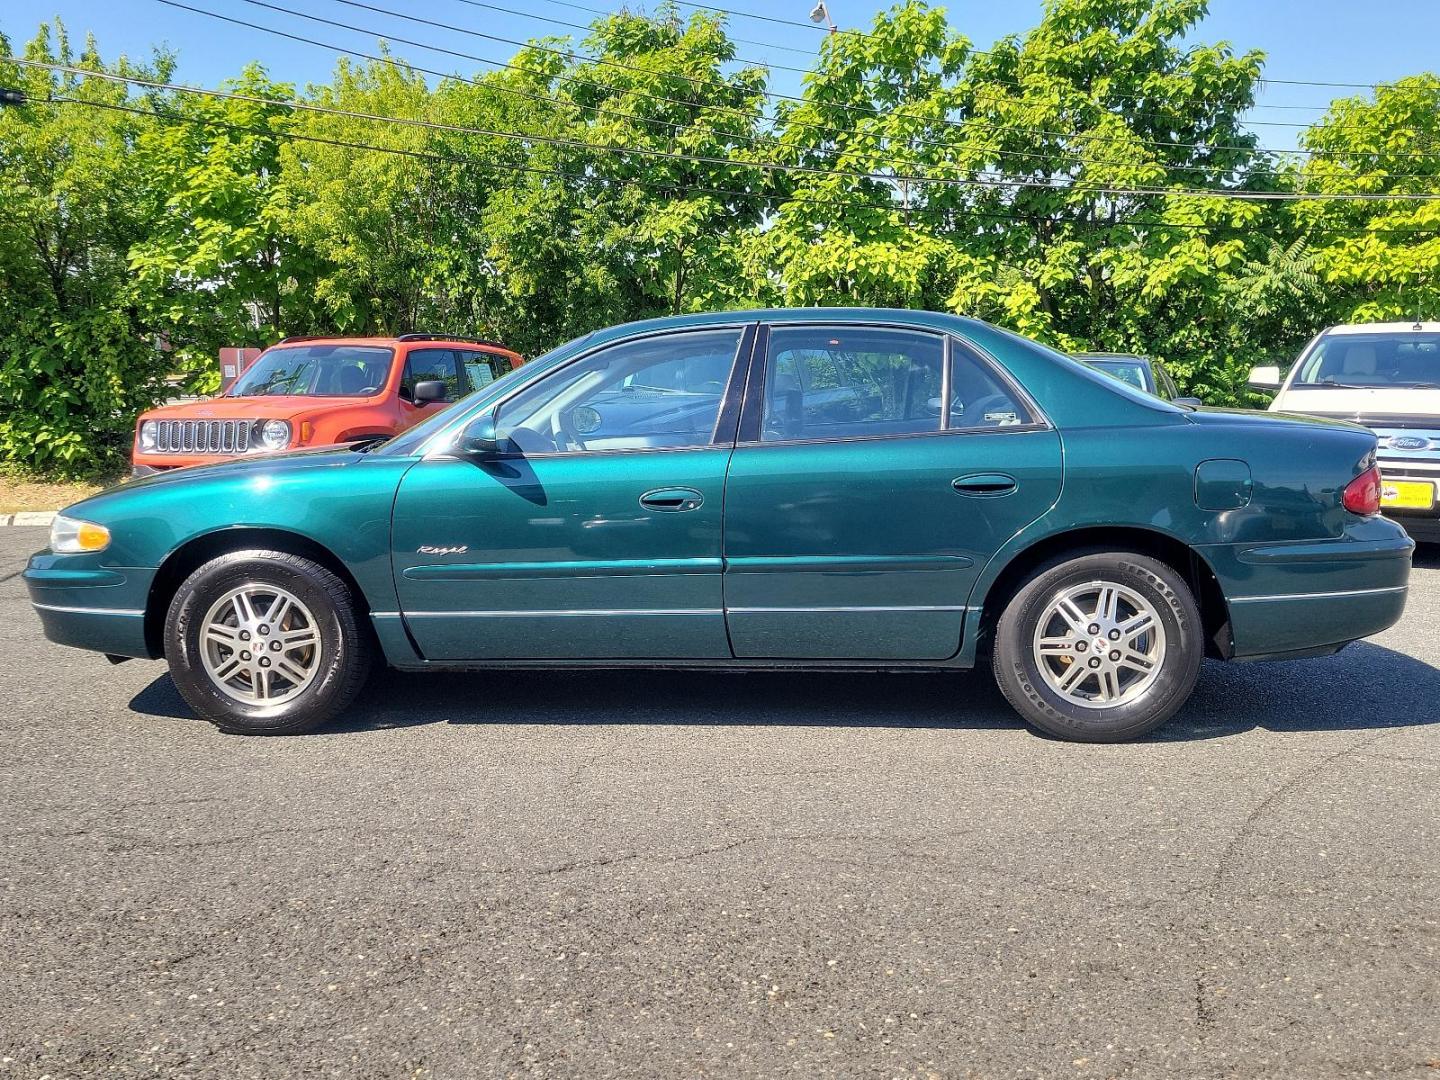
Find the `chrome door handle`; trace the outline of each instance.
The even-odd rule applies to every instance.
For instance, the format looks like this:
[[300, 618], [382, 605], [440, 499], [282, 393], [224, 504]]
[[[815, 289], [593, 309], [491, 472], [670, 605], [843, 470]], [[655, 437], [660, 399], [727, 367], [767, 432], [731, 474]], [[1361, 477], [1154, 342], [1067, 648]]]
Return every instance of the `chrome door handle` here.
[[702, 493], [694, 489], [679, 487], [652, 490], [641, 495], [639, 499], [640, 504], [647, 509], [657, 512], [682, 512], [697, 509], [703, 504], [704, 499]]
[[1018, 486], [1014, 477], [999, 473], [985, 473], [962, 476], [952, 481], [952, 487], [959, 494], [971, 497], [993, 498], [1008, 495], [1016, 491]]

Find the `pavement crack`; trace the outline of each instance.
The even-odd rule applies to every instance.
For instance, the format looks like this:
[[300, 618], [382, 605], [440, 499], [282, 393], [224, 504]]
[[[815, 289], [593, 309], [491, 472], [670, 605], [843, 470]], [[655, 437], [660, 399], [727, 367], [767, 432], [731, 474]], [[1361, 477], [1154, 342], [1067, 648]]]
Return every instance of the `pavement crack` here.
[[631, 861], [642, 861], [660, 863], [686, 863], [712, 855], [719, 854], [766, 839], [759, 837], [749, 837], [719, 845], [678, 853], [653, 855], [635, 852], [589, 860], [579, 860], [540, 869], [534, 872], [534, 876], [550, 876], [588, 869], [594, 869]]
[[[1389, 728], [1366, 738], [1358, 740], [1298, 770], [1287, 779], [1273, 788], [1252, 808], [1227, 842], [1216, 862], [1213, 874], [1201, 892], [1203, 906], [1213, 907], [1220, 897], [1231, 874], [1232, 863], [1246, 841], [1253, 836], [1259, 823], [1291, 795], [1302, 789], [1319, 775], [1341, 760], [1372, 757], [1364, 751], [1374, 744], [1405, 729]], [[1194, 1018], [1202, 1042], [1206, 1034], [1217, 1022], [1205, 973], [1202, 967], [1194, 974], [1195, 1000]]]

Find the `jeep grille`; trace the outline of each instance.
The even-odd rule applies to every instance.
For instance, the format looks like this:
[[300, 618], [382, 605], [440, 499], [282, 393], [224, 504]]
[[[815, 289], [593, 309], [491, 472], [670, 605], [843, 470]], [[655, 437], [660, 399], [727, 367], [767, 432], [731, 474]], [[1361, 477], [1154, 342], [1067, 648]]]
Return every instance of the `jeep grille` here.
[[225, 454], [244, 454], [250, 449], [252, 421], [244, 420], [162, 420], [157, 422], [155, 452], [164, 453]]

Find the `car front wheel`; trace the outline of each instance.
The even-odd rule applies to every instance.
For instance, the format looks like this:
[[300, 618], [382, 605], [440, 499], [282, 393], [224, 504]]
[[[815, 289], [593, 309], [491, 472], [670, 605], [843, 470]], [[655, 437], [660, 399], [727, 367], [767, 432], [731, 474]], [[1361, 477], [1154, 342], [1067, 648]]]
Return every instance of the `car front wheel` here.
[[1032, 726], [1061, 739], [1090, 742], [1116, 742], [1143, 736], [1169, 719], [1191, 695], [1203, 654], [1202, 620], [1190, 588], [1173, 568], [1153, 558], [1129, 553], [1097, 553], [1068, 558], [1038, 569], [1018, 590], [998, 620], [993, 653], [994, 676], [1007, 700]]
[[185, 700], [203, 717], [224, 731], [239, 734], [295, 734], [315, 729], [344, 709], [355, 698], [370, 668], [370, 643], [356, 619], [354, 602], [344, 581], [315, 561], [284, 552], [249, 550], [225, 554], [201, 566], [182, 583], [170, 605], [165, 627], [165, 649], [173, 680]]

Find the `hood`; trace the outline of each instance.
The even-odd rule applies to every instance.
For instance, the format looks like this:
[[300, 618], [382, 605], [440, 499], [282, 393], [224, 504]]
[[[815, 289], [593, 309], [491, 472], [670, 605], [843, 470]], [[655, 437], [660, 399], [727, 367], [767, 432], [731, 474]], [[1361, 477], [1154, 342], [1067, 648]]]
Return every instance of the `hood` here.
[[295, 396], [218, 397], [197, 401], [163, 406], [143, 413], [139, 418], [140, 422], [151, 420], [177, 420], [226, 419], [265, 420], [276, 419], [293, 421], [337, 408], [350, 408], [369, 399], [358, 397], [325, 397], [294, 395]]
[[351, 465], [365, 456], [357, 447], [363, 444], [345, 444], [341, 446], [310, 447], [297, 450], [250, 454], [213, 463], [169, 470], [140, 478], [128, 480], [74, 505], [78, 507], [114, 496], [126, 496], [147, 489], [171, 488], [188, 484], [200, 484], [213, 479], [236, 479], [251, 475], [275, 478], [289, 476], [308, 469], [337, 468]]
[[1271, 408], [1320, 416], [1354, 420], [1368, 425], [1405, 426], [1406, 421], [1414, 422], [1410, 426], [1440, 427], [1440, 389], [1387, 387], [1355, 388], [1334, 387], [1325, 389], [1300, 387], [1285, 390], [1278, 394]]

